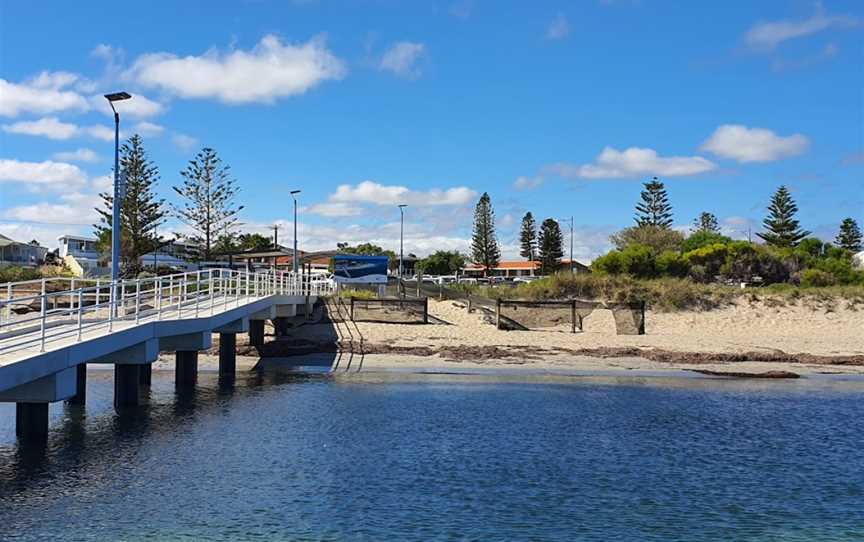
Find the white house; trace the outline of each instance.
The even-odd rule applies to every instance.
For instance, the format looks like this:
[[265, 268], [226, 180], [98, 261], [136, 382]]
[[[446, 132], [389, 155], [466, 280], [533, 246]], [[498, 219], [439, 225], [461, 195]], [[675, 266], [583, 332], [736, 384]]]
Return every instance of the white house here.
[[98, 261], [99, 255], [98, 251], [96, 247], [97, 238], [72, 235], [64, 235], [58, 238], [59, 246], [59, 256], [74, 274], [78, 276], [91, 276], [107, 274], [110, 270], [108, 267], [100, 266]]

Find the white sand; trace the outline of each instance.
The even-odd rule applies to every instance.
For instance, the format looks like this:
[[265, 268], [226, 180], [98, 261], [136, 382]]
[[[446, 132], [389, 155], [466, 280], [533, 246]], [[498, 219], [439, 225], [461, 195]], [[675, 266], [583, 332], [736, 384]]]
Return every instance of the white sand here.
[[[503, 331], [484, 321], [481, 312], [469, 313], [455, 302], [430, 300], [430, 313], [454, 325], [415, 325], [372, 323], [340, 324], [344, 345], [348, 344], [345, 326], [350, 325], [354, 334], [354, 355], [321, 354], [271, 361], [277, 364], [305, 364], [311, 358], [339, 363], [334, 372], [412, 371], [417, 372], [476, 372], [499, 370], [540, 374], [683, 374], [695, 370], [743, 373], [782, 371], [804, 375], [823, 374], [864, 374], [864, 366], [831, 364], [742, 361], [723, 363], [705, 363], [653, 361], [640, 356], [604, 358], [580, 355], [571, 351], [607, 347], [694, 353], [737, 353], [750, 352], [802, 354], [825, 356], [864, 356], [864, 312], [845, 307], [830, 309], [795, 305], [778, 307], [740, 302], [727, 308], [703, 312], [647, 313], [646, 336], [616, 335], [611, 311], [598, 310], [584, 320], [584, 332], [570, 333], [568, 328], [551, 331]], [[332, 341], [336, 338], [332, 325], [304, 325], [295, 332], [296, 337], [318, 342]], [[455, 347], [498, 348], [507, 355], [496, 357], [486, 352], [473, 358], [471, 352], [456, 354], [447, 350]], [[212, 352], [199, 358], [201, 370], [216, 370], [219, 362]], [[259, 359], [255, 357], [238, 356], [238, 370], [251, 370]], [[173, 369], [173, 356], [167, 356], [153, 367], [158, 370]], [[368, 353], [394, 347], [408, 350], [396, 353]], [[363, 335], [364, 352], [361, 356], [357, 330]], [[245, 344], [246, 336], [238, 336], [238, 343]]]

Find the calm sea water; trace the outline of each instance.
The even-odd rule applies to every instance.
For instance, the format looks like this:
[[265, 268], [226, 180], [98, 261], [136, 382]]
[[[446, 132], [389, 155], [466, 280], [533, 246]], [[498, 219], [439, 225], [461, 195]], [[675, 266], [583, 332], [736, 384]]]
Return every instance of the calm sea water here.
[[50, 441], [44, 451], [18, 449], [14, 437], [14, 408], [0, 405], [0, 540], [622, 540], [730, 540], [823, 541], [864, 539], [864, 384], [787, 382], [752, 383], [706, 380], [566, 380], [521, 383], [503, 379], [436, 376], [350, 380], [318, 375], [267, 374], [240, 378], [232, 391], [219, 391], [214, 374], [203, 374], [194, 394], [176, 395], [171, 374], [155, 373], [149, 405], [132, 414], [117, 416], [111, 406], [111, 373], [90, 373], [86, 410], [54, 405]]

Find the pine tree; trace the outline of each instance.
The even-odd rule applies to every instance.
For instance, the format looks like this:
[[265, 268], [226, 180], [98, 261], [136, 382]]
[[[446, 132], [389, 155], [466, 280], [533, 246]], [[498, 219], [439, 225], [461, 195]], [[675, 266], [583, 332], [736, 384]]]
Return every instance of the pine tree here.
[[839, 232], [834, 242], [840, 247], [856, 253], [862, 250], [862, 233], [856, 221], [851, 218], [846, 218], [841, 223]]
[[636, 205], [636, 215], [635, 220], [638, 226], [653, 226], [665, 229], [669, 229], [673, 223], [672, 216], [672, 208], [668, 201], [668, 196], [663, 184], [655, 176], [652, 181], [643, 184], [645, 189], [641, 192], [641, 202]]
[[694, 232], [698, 232], [720, 234], [720, 228], [716, 216], [708, 212], [703, 212], [693, 221], [693, 228]]
[[771, 202], [768, 208], [770, 214], [762, 221], [766, 232], [756, 234], [770, 245], [778, 247], [794, 247], [812, 232], [800, 230], [799, 221], [794, 218], [798, 208], [786, 187], [781, 185], [772, 197]]
[[[121, 255], [121, 271], [124, 276], [136, 275], [139, 269], [139, 257], [157, 249], [164, 243], [157, 234], [157, 229], [164, 221], [166, 214], [163, 199], [157, 199], [154, 192], [155, 186], [160, 177], [158, 167], [150, 161], [144, 148], [142, 138], [136, 134], [123, 144], [120, 150], [120, 176], [125, 179], [125, 196], [120, 205]], [[96, 209], [100, 216], [100, 224], [94, 225], [100, 252], [110, 253], [111, 245], [113, 202], [113, 193], [100, 193], [104, 208]]]
[[498, 265], [500, 258], [500, 250], [496, 236], [494, 222], [494, 213], [488, 193], [484, 192], [478, 202], [475, 208], [472, 241], [472, 257], [474, 262], [484, 266], [484, 275], [488, 276], [489, 272]]
[[175, 216], [190, 227], [194, 233], [188, 238], [199, 246], [199, 252], [205, 261], [209, 261], [218, 238], [231, 232], [232, 228], [238, 224], [238, 215], [244, 206], [235, 206], [235, 198], [239, 191], [235, 180], [230, 177], [230, 167], [224, 164], [213, 149], [204, 147], [180, 174], [184, 178], [183, 185], [172, 187], [183, 199], [182, 205], [171, 205]]
[[541, 264], [541, 273], [547, 274], [559, 270], [561, 263], [561, 259], [563, 256], [563, 237], [560, 226], [556, 220], [548, 218], [542, 222], [539, 237], [539, 256]]
[[527, 212], [522, 220], [520, 234], [520, 255], [530, 261], [535, 261], [537, 252], [537, 237], [536, 224], [532, 213]]

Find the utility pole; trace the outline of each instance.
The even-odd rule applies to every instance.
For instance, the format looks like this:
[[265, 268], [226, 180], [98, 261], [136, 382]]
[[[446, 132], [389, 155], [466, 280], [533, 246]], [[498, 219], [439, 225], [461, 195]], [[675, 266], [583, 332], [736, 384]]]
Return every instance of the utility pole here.
[[570, 256], [569, 261], [570, 271], [573, 275], [575, 271], [573, 256], [574, 232], [574, 218], [572, 215], [571, 217], [557, 220], [560, 222], [569, 222], [570, 230]]
[[404, 227], [404, 208], [408, 206], [405, 204], [399, 204], [398, 206], [400, 210], [400, 245], [399, 268], [399, 278], [401, 282], [403, 275], [403, 249]]
[[298, 272], [298, 254], [297, 231], [297, 195], [302, 191], [298, 190], [294, 190], [289, 193], [293, 196], [294, 208], [293, 234], [294, 232], [293, 243], [292, 269], [295, 274]]
[[[278, 235], [279, 225], [275, 223], [272, 227], [274, 234], [273, 239], [274, 237], [274, 252], [278, 252]], [[273, 269], [275, 273], [278, 255], [274, 253], [273, 260]]]

